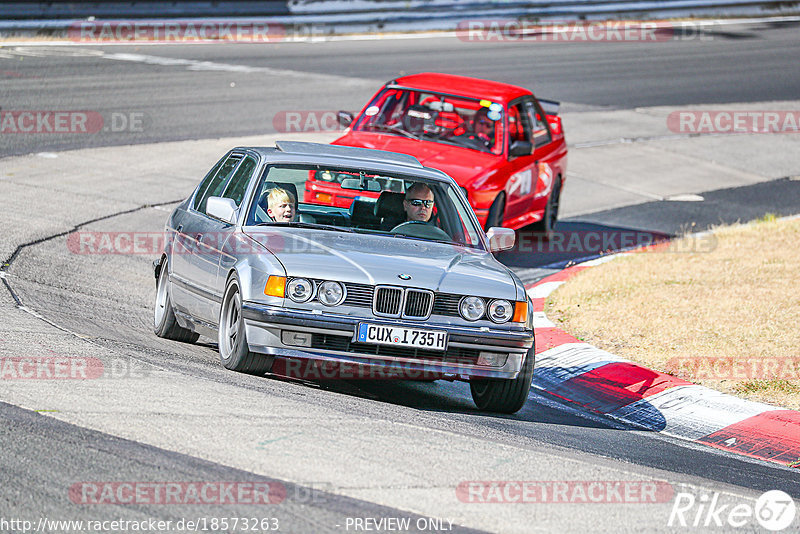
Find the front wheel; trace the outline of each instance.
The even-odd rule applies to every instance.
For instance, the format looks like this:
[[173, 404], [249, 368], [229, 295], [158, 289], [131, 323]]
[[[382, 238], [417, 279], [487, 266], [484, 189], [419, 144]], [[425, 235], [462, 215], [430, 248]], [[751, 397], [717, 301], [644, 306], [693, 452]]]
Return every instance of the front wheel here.
[[503, 413], [514, 413], [520, 410], [525, 403], [529, 393], [533, 376], [535, 353], [533, 345], [528, 351], [525, 357], [522, 368], [516, 379], [476, 379], [470, 380], [470, 388], [473, 399], [479, 409], [489, 411]]
[[541, 233], [545, 239], [550, 239], [553, 234], [558, 217], [562, 182], [560, 177], [557, 177], [545, 208], [542, 220], [533, 225], [535, 231]]
[[221, 362], [225, 368], [239, 372], [251, 374], [263, 374], [271, 369], [274, 357], [251, 352], [247, 343], [244, 320], [242, 316], [242, 303], [241, 292], [238, 278], [234, 275], [229, 280], [226, 287], [220, 311], [218, 335], [218, 343]]
[[182, 342], [193, 343], [199, 338], [199, 334], [184, 328], [179, 325], [176, 320], [171, 301], [171, 296], [169, 288], [168, 269], [168, 261], [165, 257], [161, 262], [159, 273], [156, 284], [156, 294], [154, 308], [154, 333], [160, 337]]

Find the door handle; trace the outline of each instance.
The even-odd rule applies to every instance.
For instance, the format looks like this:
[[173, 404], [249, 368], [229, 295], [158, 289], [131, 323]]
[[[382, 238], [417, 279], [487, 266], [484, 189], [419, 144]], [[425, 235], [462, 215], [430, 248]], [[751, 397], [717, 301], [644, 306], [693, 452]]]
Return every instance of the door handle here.
[[176, 233], [180, 233], [182, 231], [183, 227], [182, 223], [181, 225], [180, 225], [175, 229]]

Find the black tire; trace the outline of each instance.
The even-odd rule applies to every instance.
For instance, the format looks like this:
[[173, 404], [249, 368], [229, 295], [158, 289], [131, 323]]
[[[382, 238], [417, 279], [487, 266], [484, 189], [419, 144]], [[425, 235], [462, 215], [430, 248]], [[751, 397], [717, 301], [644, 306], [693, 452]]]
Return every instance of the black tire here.
[[247, 342], [244, 321], [242, 317], [242, 304], [240, 286], [238, 278], [235, 274], [228, 280], [222, 301], [219, 318], [218, 337], [218, 343], [221, 362], [225, 368], [239, 372], [251, 374], [264, 374], [272, 368], [274, 357], [262, 354], [251, 352]]
[[530, 390], [533, 374], [535, 355], [535, 349], [531, 347], [525, 357], [522, 368], [517, 378], [512, 380], [502, 379], [478, 379], [470, 380], [470, 388], [473, 399], [478, 408], [482, 410], [509, 414], [517, 412], [522, 408], [526, 401]]
[[156, 293], [154, 309], [154, 331], [157, 336], [164, 338], [187, 343], [195, 343], [200, 335], [191, 330], [183, 328], [177, 323], [171, 302], [171, 294], [169, 289], [168, 270], [168, 261], [164, 257], [161, 262], [159, 274], [156, 283]]
[[560, 204], [560, 197], [562, 186], [561, 177], [557, 177], [545, 208], [545, 212], [541, 221], [537, 222], [532, 225], [535, 232], [542, 234], [543, 238], [548, 240], [552, 237], [558, 217], [558, 213]]
[[505, 204], [505, 198], [504, 193], [501, 192], [495, 199], [490, 207], [490, 208], [485, 227], [485, 231], [492, 227], [501, 227], [503, 223]]

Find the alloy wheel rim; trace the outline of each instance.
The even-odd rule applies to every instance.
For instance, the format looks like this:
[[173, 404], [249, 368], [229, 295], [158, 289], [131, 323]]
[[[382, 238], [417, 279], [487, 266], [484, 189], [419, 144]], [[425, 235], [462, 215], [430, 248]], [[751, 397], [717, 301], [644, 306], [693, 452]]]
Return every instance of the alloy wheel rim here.
[[240, 323], [240, 314], [238, 304], [238, 290], [234, 288], [230, 293], [225, 310], [225, 315], [223, 319], [224, 326], [220, 342], [224, 349], [224, 355], [225, 359], [229, 358], [235, 351], [237, 346]]
[[156, 303], [154, 311], [154, 322], [155, 326], [159, 326], [163, 320], [164, 315], [166, 312], [167, 290], [166, 277], [166, 269], [162, 268], [162, 271], [160, 275], [157, 288]]

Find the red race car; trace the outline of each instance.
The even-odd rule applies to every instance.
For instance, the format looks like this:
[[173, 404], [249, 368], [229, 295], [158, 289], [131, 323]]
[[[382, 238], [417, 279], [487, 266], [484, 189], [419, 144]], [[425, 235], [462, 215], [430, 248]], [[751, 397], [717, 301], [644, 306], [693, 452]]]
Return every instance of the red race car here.
[[[549, 113], [529, 90], [514, 85], [467, 77], [435, 73], [425, 73], [401, 77], [386, 84], [355, 118], [345, 112], [340, 112], [340, 122], [350, 128], [332, 144], [385, 150], [413, 155], [424, 165], [444, 171], [460, 183], [483, 227], [503, 226], [515, 229], [531, 224], [540, 232], [550, 233], [557, 219], [560, 194], [566, 175], [567, 148], [560, 117], [556, 116], [558, 103], [543, 101]], [[326, 199], [332, 204], [346, 207], [352, 204], [352, 195], [338, 187], [337, 178], [330, 173], [320, 172], [305, 195], [314, 197], [316, 202]]]

